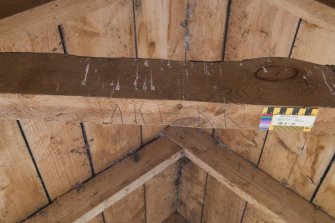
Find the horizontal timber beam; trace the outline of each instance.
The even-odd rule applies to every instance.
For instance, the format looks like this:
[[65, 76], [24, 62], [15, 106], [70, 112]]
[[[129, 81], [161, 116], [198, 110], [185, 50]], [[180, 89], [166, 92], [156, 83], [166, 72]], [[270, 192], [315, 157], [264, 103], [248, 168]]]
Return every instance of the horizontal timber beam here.
[[335, 31], [335, 3], [330, 0], [265, 0], [269, 3], [278, 7], [278, 8], [282, 8], [288, 11], [294, 15], [301, 18], [306, 21], [324, 28], [331, 29]]
[[183, 156], [181, 148], [171, 141], [165, 138], [161, 138], [141, 149], [138, 153], [139, 160], [132, 159], [134, 157], [129, 157], [113, 166], [77, 188], [63, 195], [57, 199], [51, 204], [24, 222], [56, 222], [60, 223], [77, 222], [87, 222], [112, 205], [141, 186], [168, 167], [175, 163]]
[[292, 59], [280, 58], [262, 58], [238, 62], [217, 62], [213, 63], [136, 59], [121, 59], [91, 58], [50, 54], [14, 53], [0, 53], [0, 118], [19, 119], [34, 119], [93, 122], [107, 124], [128, 124], [158, 126], [163, 125], [210, 128], [257, 129], [263, 109], [267, 106], [277, 106], [318, 107], [319, 112], [312, 132], [335, 133], [335, 80], [334, 69], [330, 66], [323, 66]]
[[40, 31], [40, 29], [46, 26], [55, 26], [60, 25], [65, 21], [79, 17], [98, 9], [103, 8], [111, 4], [111, 0], [54, 0], [42, 5], [33, 8], [29, 10], [18, 13], [0, 20], [0, 45], [12, 44], [21, 39], [28, 33], [33, 33], [36, 31]]
[[207, 134], [196, 129], [168, 128], [164, 134], [183, 148], [185, 156], [229, 189], [248, 202], [249, 204], [265, 213], [269, 219], [265, 219], [269, 222], [293, 222], [308, 223], [313, 222], [334, 223], [335, 221], [326, 214], [298, 195], [283, 186], [277, 181], [249, 162], [230, 150], [220, 148], [212, 137]]

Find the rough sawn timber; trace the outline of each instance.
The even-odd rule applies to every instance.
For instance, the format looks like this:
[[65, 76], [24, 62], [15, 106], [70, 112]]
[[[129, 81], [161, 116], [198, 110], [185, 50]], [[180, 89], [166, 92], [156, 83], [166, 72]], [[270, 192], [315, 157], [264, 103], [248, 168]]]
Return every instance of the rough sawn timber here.
[[313, 222], [334, 223], [335, 221], [329, 216], [292, 191], [286, 188], [277, 181], [255, 166], [232, 151], [218, 146], [215, 140], [211, 136], [196, 129], [178, 128], [169, 128], [165, 131], [165, 135], [183, 148], [185, 156], [215, 179], [246, 201], [252, 206], [266, 214], [268, 217], [268, 222], [284, 223], [285, 222], [294, 222], [309, 223]]
[[119, 201], [127, 195], [140, 187], [145, 183], [179, 160], [183, 156], [181, 148], [171, 141], [165, 138], [161, 138], [145, 147], [138, 152], [139, 160], [136, 160], [131, 156], [121, 161], [92, 179], [60, 197], [51, 204], [24, 222], [78, 222], [87, 222], [112, 205]]
[[0, 118], [26, 119], [64, 120], [93, 122], [107, 124], [129, 124], [158, 126], [163, 125], [216, 128], [257, 129], [263, 108], [267, 106], [298, 106], [319, 107], [319, 112], [313, 131], [330, 133], [335, 132], [335, 86], [335, 76], [331, 66], [322, 66], [293, 59], [279, 58], [264, 58], [235, 62], [192, 62], [140, 59], [114, 59], [68, 56], [54, 54], [0, 53]]

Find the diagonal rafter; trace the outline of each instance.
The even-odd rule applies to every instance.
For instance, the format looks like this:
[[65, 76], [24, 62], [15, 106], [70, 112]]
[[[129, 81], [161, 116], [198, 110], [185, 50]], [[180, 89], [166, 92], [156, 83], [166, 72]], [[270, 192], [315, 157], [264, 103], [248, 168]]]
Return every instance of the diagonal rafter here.
[[186, 157], [243, 199], [253, 206], [266, 214], [271, 222], [335, 222], [332, 218], [313, 205], [285, 187], [265, 173], [235, 153], [219, 147], [211, 136], [196, 129], [178, 128], [168, 128], [165, 132], [165, 136], [148, 145], [139, 151], [139, 162], [129, 157], [85, 183], [82, 187], [69, 192], [61, 197], [41, 211], [30, 218], [25, 222], [47, 222], [51, 221], [60, 222], [84, 222], [88, 221], [142, 185], [168, 167], [183, 157]]
[[217, 145], [212, 137], [195, 129], [171, 128], [166, 131], [167, 137], [174, 141], [184, 149], [185, 156], [229, 189], [248, 202], [249, 204], [267, 214], [269, 222], [331, 222], [335, 222], [333, 219], [319, 209], [315, 208], [314, 206], [292, 191], [284, 187], [278, 182], [252, 164], [233, 152], [219, 147]]
[[161, 138], [143, 148], [137, 154], [140, 160], [136, 161], [131, 156], [116, 164], [109, 169], [98, 175], [80, 187], [75, 189], [60, 197], [47, 207], [30, 218], [25, 222], [86, 222], [93, 218], [106, 209], [133, 191], [138, 188], [168, 167], [178, 161], [182, 156], [182, 151], [180, 147], [169, 140], [165, 138]]

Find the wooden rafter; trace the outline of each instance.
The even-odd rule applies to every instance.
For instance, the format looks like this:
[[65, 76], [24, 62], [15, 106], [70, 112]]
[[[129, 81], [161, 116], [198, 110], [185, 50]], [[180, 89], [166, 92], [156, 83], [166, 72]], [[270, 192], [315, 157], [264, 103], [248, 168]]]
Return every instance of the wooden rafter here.
[[267, 2], [276, 6], [284, 9], [290, 12], [294, 15], [314, 24], [328, 29], [335, 30], [335, 8], [334, 10], [335, 5], [333, 2], [325, 0], [267, 0]]
[[136, 162], [130, 157], [124, 160], [90, 180], [79, 188], [69, 192], [58, 199], [46, 208], [27, 220], [27, 222], [48, 222], [51, 220], [55, 222], [86, 222], [143, 184], [163, 170], [185, 156], [247, 202], [251, 205], [265, 213], [271, 218], [270, 222], [321, 222], [325, 223], [330, 222], [335, 222], [330, 217], [296, 194], [283, 186], [278, 182], [233, 152], [219, 147], [213, 138], [206, 134], [195, 129], [169, 128], [165, 133], [166, 138], [161, 138], [145, 147], [138, 154], [140, 159]]
[[325, 132], [330, 133], [335, 131], [335, 114], [333, 109], [335, 105], [334, 88], [335, 78], [334, 71], [328, 66], [323, 66], [291, 59], [279, 58], [266, 58], [237, 62], [212, 63], [167, 61], [159, 60], [90, 58], [58, 55], [59, 54], [30, 54], [2, 53], [0, 57], [0, 118], [82, 121], [110, 124], [128, 124], [158, 126], [165, 125], [196, 127], [219, 128], [257, 129], [263, 109], [267, 106], [310, 106], [319, 108], [319, 113], [313, 131], [318, 132]]
[[104, 210], [147, 182], [166, 168], [174, 163], [182, 157], [182, 152], [180, 147], [164, 137], [147, 146], [137, 153], [138, 160], [134, 160], [134, 157], [129, 157], [115, 165], [111, 168], [98, 175], [88, 182], [64, 195], [55, 201], [45, 209], [35, 215], [25, 222], [86, 222], [93, 218]]

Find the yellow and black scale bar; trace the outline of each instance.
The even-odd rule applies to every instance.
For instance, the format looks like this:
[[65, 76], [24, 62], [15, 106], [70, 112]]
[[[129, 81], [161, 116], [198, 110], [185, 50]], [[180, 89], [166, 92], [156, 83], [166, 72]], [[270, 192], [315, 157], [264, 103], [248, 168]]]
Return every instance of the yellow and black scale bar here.
[[[269, 114], [276, 115], [280, 114], [283, 115], [290, 115], [309, 116], [317, 116], [318, 112], [318, 108], [309, 108], [291, 107], [268, 107], [263, 109], [263, 114]], [[269, 130], [277, 130], [302, 131], [307, 132], [311, 131], [311, 127], [305, 126], [273, 126], [271, 123]]]

